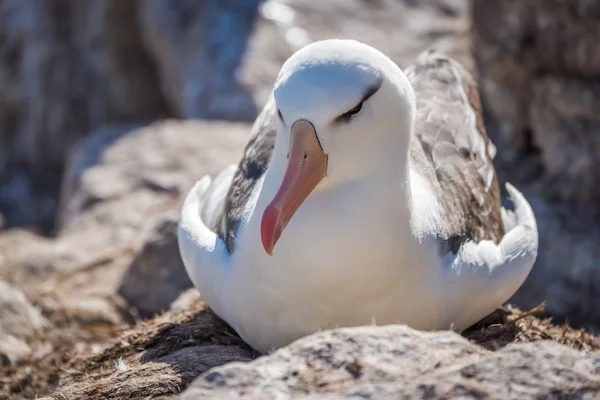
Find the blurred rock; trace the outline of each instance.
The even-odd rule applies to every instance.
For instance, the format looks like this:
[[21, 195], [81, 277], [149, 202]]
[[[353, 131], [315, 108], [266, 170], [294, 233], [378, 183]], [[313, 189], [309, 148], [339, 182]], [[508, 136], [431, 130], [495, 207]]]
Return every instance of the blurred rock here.
[[[176, 267], [181, 265], [179, 254], [172, 245], [176, 237], [171, 225], [178, 215], [183, 198], [196, 180], [206, 173], [213, 175], [229, 164], [238, 161], [250, 130], [250, 124], [194, 121], [165, 121], [142, 127], [128, 124], [102, 128], [78, 145], [71, 155], [63, 184], [59, 229], [55, 238], [47, 238], [21, 229], [10, 229], [0, 233], [0, 277], [19, 287], [43, 312], [48, 321], [48, 326], [36, 340], [26, 343], [32, 352], [9, 356], [12, 361], [26, 356], [26, 362], [0, 371], [0, 381], [9, 383], [0, 387], [0, 397], [22, 399], [39, 397], [56, 386], [64, 364], [71, 355], [97, 353], [110, 340], [121, 334], [122, 329], [136, 322], [138, 315], [132, 308], [152, 313], [166, 308], [186, 286], [181, 284], [188, 276]], [[216, 332], [199, 332], [212, 326], [223, 334], [222, 321], [211, 325], [194, 325], [180, 335], [208, 335], [206, 341], [212, 348], [184, 350], [172, 355], [174, 364], [186, 362], [195, 376], [216, 363], [242, 359], [245, 353], [232, 347], [231, 333], [216, 341], [210, 338]], [[144, 344], [156, 339], [156, 348], [163, 348], [170, 339], [156, 334], [165, 326], [182, 320], [162, 319], [144, 339]], [[155, 374], [164, 372], [180, 385], [176, 366], [170, 367], [168, 354], [160, 370], [149, 368], [148, 380], [157, 382]], [[196, 292], [184, 307], [192, 308], [200, 299]], [[174, 340], [186, 347], [187, 340], [178, 335]], [[121, 287], [128, 298], [130, 305], [118, 292]], [[112, 369], [118, 362], [118, 356], [109, 362]], [[165, 279], [160, 270], [174, 272]], [[204, 364], [196, 361], [205, 354]], [[156, 358], [167, 354], [158, 352]]]
[[593, 0], [534, 0], [530, 1], [508, 0], [494, 1], [474, 0], [472, 13], [474, 54], [479, 71], [480, 86], [489, 134], [498, 147], [495, 163], [501, 180], [513, 182], [530, 199], [538, 220], [540, 243], [538, 260], [525, 284], [511, 301], [527, 308], [547, 300], [547, 312], [560, 320], [600, 329], [600, 254], [597, 249], [600, 238], [600, 153], [600, 4]]
[[153, 58], [160, 76], [161, 88], [171, 108], [177, 111], [178, 116], [189, 118], [217, 118], [229, 120], [253, 120], [257, 114], [257, 109], [251, 96], [246, 89], [237, 82], [235, 75], [246, 49], [248, 37], [251, 33], [261, 0], [207, 0], [203, 1], [187, 0], [150, 0], [140, 2], [140, 20], [145, 47]]
[[[600, 173], [594, 166], [596, 159], [591, 153], [600, 143], [598, 129], [600, 104], [596, 81], [600, 76], [600, 51], [597, 44], [600, 39], [600, 4], [593, 0], [535, 0], [531, 1], [505, 0], [493, 2], [473, 0], [473, 38], [476, 62], [480, 73], [481, 92], [490, 121], [496, 125], [498, 138], [513, 152], [498, 153], [501, 161], [513, 160], [521, 156], [531, 156], [531, 152], [541, 152], [545, 182], [553, 181], [554, 187], [563, 183], [567, 189], [558, 195], [561, 200], [575, 199], [588, 201], [600, 198], [600, 188], [583, 180], [578, 187], [572, 183], [584, 178], [584, 173], [597, 179]], [[555, 144], [568, 141], [569, 145], [558, 155], [555, 151]]]
[[195, 181], [205, 174], [213, 175], [229, 164], [239, 160], [250, 130], [250, 124], [233, 123], [167, 120], [143, 127], [133, 128], [129, 125], [101, 129], [93, 133], [73, 151], [63, 181], [59, 227], [61, 235], [66, 235], [89, 224], [98, 224], [118, 231], [123, 230], [123, 236], [115, 239], [122, 242], [124, 238], [133, 239], [131, 233], [139, 234], [138, 229], [145, 227], [150, 217], [160, 215], [164, 211], [177, 208], [177, 202], [183, 198]]
[[0, 194], [0, 208], [4, 210], [8, 225], [41, 225], [46, 231], [52, 227], [56, 205], [57, 191], [65, 158], [73, 144], [91, 130], [103, 124], [125, 120], [139, 120], [152, 119], [170, 114], [165, 105], [152, 64], [140, 44], [139, 28], [136, 22], [136, 2], [77, 0], [52, 0], [41, 2], [33, 0], [5, 0], [0, 3], [0, 109]]
[[179, 210], [174, 210], [159, 217], [153, 222], [150, 230], [144, 235], [143, 246], [137, 253], [122, 281], [118, 293], [130, 304], [135, 306], [141, 317], [149, 317], [167, 309], [174, 300], [186, 289], [190, 288], [192, 284], [181, 260], [177, 239], [177, 228], [179, 217]]
[[11, 364], [16, 364], [17, 362], [31, 354], [31, 348], [26, 342], [0, 330], [0, 367], [5, 367]]
[[[544, 193], [548, 198], [564, 201], [583, 201], [591, 204], [600, 200], [600, 167], [600, 79], [588, 81], [578, 78], [560, 75], [547, 74], [536, 79], [532, 86], [529, 114], [529, 128], [533, 134], [534, 146], [540, 151], [544, 170]], [[600, 66], [597, 71], [600, 77]], [[597, 22], [600, 26], [600, 17]], [[598, 39], [600, 41], [600, 29]], [[600, 59], [600, 49], [598, 55]]]
[[[10, 229], [0, 233], [0, 278], [18, 287], [43, 310], [49, 321], [51, 349], [58, 343], [65, 348], [92, 344], [90, 340], [104, 340], [117, 334], [123, 326], [132, 322], [137, 315], [131, 308], [135, 308], [147, 316], [166, 309], [189, 284], [177, 247], [175, 226], [183, 198], [196, 180], [206, 173], [214, 175], [227, 165], [238, 160], [250, 130], [249, 124], [216, 122], [180, 121], [166, 121], [143, 127], [128, 124], [101, 129], [77, 146], [70, 158], [63, 185], [58, 235], [51, 239], [26, 230]], [[4, 292], [9, 293], [0, 287], [0, 299]]]
[[255, 18], [258, 1], [180, 1], [166, 0], [132, 1], [108, 0], [99, 2], [92, 0], [2, 0], [0, 4], [0, 206], [8, 226], [23, 225], [40, 227], [45, 234], [54, 229], [58, 192], [65, 161], [73, 145], [90, 132], [106, 125], [160, 119], [168, 116], [236, 119], [251, 119], [255, 112], [252, 99], [237, 82], [235, 74]]
[[528, 308], [535, 306], [543, 300], [546, 304], [546, 313], [551, 316], [558, 322], [567, 322], [576, 326], [583, 326], [592, 330], [600, 330], [600, 311], [597, 306], [600, 302], [600, 246], [600, 226], [596, 223], [598, 211], [594, 206], [578, 206], [575, 211], [572, 204], [557, 204], [544, 199], [530, 187], [525, 187], [525, 192], [536, 214], [540, 236], [538, 259], [525, 283], [509, 302]]
[[[179, 255], [176, 237], [176, 227], [182, 202], [195, 181], [205, 174], [214, 175], [227, 165], [238, 161], [250, 130], [250, 124], [217, 122], [181, 121], [166, 121], [139, 128], [124, 127], [104, 129], [90, 135], [73, 153], [70, 159], [63, 184], [60, 219], [60, 241], [94, 254], [103, 263], [97, 268], [80, 268], [80, 273], [73, 269], [71, 278], [62, 281], [61, 286], [76, 285], [78, 294], [85, 290], [94, 295], [112, 296], [117, 293], [144, 316], [150, 316], [166, 309], [177, 296], [191, 285]], [[83, 282], [89, 282], [87, 289]]]
[[451, 55], [472, 71], [473, 67], [470, 45], [469, 0], [330, 0], [326, 1], [300, 0], [264, 0], [260, 7], [260, 17], [253, 32], [240, 74], [242, 80], [252, 91], [261, 107], [265, 104], [281, 66], [296, 50], [313, 41], [334, 38], [358, 40], [376, 47], [401, 66], [411, 63], [425, 48], [433, 48]]
[[22, 292], [0, 279], [0, 366], [4, 366], [13, 364], [27, 356], [31, 353], [31, 349], [27, 342], [40, 333], [43, 328], [47, 326], [47, 322], [40, 313], [26, 298]]
[[0, 280], [4, 280], [13, 285], [26, 290], [28, 286], [34, 285], [43, 281], [56, 272], [55, 263], [59, 259], [60, 247], [53, 245], [52, 240], [29, 231], [20, 229], [9, 229], [0, 233]]
[[318, 398], [337, 399], [358, 397], [369, 399], [426, 398], [519, 398], [530, 397], [543, 398], [568, 396], [574, 393], [581, 397], [591, 398], [600, 395], [600, 352], [584, 353], [555, 343], [543, 342], [511, 345], [494, 353], [489, 352], [469, 342], [454, 332], [425, 333], [413, 330], [405, 326], [364, 327], [322, 332], [300, 340], [268, 356], [247, 364], [237, 363], [215, 368], [199, 377], [179, 398], [186, 400], [202, 398], [223, 399], [245, 398], [250, 399], [279, 398]]
[[32, 337], [42, 329], [47, 323], [40, 313], [26, 298], [22, 292], [3, 281], [0, 281], [0, 331], [21, 339], [28, 339]]

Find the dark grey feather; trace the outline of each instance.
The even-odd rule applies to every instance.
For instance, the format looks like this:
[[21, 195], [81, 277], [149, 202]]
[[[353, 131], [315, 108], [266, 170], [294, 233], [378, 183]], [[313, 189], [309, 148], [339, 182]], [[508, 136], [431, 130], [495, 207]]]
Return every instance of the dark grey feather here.
[[275, 104], [273, 96], [269, 100], [253, 125], [250, 139], [244, 150], [244, 154], [236, 171], [226, 198], [222, 213], [215, 228], [216, 232], [225, 243], [230, 252], [234, 251], [236, 237], [244, 209], [257, 183], [266, 171], [274, 148], [277, 128]]
[[468, 240], [477, 242], [485, 239], [497, 242], [505, 235], [501, 214], [500, 189], [490, 153], [492, 145], [485, 131], [481, 114], [481, 108], [476, 83], [468, 72], [457, 62], [437, 52], [427, 51], [419, 56], [416, 62], [405, 71], [415, 91], [417, 104], [417, 111], [414, 134], [411, 142], [410, 161], [433, 182], [442, 206], [444, 222], [440, 233], [449, 251], [457, 252], [458, 244]]

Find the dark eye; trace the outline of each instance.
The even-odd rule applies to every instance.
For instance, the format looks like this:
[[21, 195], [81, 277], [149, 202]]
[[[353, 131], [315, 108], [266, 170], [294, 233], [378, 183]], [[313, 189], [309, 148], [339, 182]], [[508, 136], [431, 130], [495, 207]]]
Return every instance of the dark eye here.
[[353, 117], [354, 117], [359, 114], [363, 107], [364, 101], [363, 101], [358, 104], [358, 105], [341, 115], [337, 117], [335, 121], [338, 122], [347, 122]]
[[361, 102], [355, 107], [350, 110], [345, 114], [347, 114], [351, 117], [358, 115], [362, 109], [363, 105], [363, 102]]

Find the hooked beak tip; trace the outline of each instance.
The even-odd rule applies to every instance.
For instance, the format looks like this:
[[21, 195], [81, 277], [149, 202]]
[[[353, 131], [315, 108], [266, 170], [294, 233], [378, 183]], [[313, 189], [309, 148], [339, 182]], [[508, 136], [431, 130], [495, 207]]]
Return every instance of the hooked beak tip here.
[[273, 256], [273, 249], [276, 242], [278, 238], [277, 230], [280, 220], [280, 210], [272, 206], [268, 206], [263, 215], [261, 226], [261, 237], [263, 246], [266, 252], [269, 256]]

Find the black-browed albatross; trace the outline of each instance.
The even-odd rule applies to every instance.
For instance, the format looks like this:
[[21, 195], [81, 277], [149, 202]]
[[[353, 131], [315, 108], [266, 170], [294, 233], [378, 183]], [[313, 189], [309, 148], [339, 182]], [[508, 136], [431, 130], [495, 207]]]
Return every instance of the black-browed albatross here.
[[308, 45], [288, 59], [279, 73], [271, 98], [256, 121], [241, 162], [224, 170], [213, 182], [208, 176], [197, 182], [184, 202], [178, 233], [181, 256], [192, 281], [208, 304], [254, 348], [264, 353], [322, 329], [347, 326], [402, 323], [423, 330], [453, 329], [461, 332], [505, 302], [524, 282], [537, 256], [538, 236], [534, 214], [523, 195], [507, 183], [515, 211], [502, 210], [499, 187], [492, 161], [494, 149], [483, 128], [476, 86], [469, 73], [457, 62], [436, 52], [425, 52], [404, 72], [381, 52], [365, 44], [348, 40], [325, 40]]

